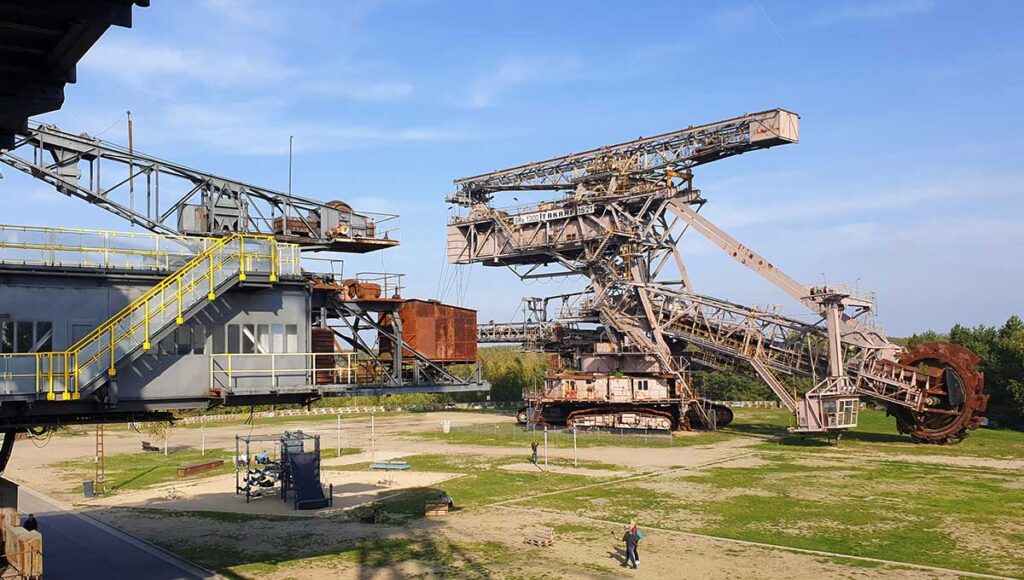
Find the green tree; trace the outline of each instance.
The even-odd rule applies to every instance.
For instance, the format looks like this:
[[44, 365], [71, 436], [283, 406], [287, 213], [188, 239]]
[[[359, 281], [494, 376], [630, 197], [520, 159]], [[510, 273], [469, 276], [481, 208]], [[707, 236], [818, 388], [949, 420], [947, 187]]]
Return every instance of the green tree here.
[[967, 347], [977, 354], [981, 360], [980, 367], [985, 374], [986, 391], [990, 396], [987, 415], [1003, 425], [1019, 428], [1024, 427], [1024, 321], [1014, 314], [1001, 328], [981, 325], [970, 328], [957, 324], [950, 331], [950, 341]]

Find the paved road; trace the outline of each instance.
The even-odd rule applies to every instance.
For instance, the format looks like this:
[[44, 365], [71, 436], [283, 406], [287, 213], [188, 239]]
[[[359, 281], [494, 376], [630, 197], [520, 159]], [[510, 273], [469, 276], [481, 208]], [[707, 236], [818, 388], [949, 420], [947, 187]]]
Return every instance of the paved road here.
[[105, 524], [62, 507], [49, 498], [22, 486], [19, 491], [19, 514], [33, 513], [37, 518], [40, 531], [43, 535], [44, 576], [47, 580], [136, 579], [156, 580], [201, 579], [214, 577], [207, 572]]

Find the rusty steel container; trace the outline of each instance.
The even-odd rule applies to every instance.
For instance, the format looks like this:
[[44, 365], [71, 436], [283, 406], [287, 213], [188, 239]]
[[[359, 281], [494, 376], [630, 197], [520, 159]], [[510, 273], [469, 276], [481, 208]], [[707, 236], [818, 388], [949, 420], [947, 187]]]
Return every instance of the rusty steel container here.
[[[443, 304], [439, 302], [411, 299], [403, 302], [399, 308], [399, 315], [403, 329], [403, 339], [414, 349], [434, 362], [453, 363], [469, 363], [476, 362], [477, 354], [477, 314], [475, 310]], [[394, 350], [391, 341], [382, 336], [380, 346], [382, 351]], [[403, 358], [411, 358], [412, 354], [406, 350], [403, 354]]]
[[319, 385], [335, 384], [334, 369], [334, 333], [331, 329], [315, 327], [311, 329], [311, 343], [312, 347], [311, 352], [316, 353], [326, 353], [326, 354], [314, 354], [314, 384]]

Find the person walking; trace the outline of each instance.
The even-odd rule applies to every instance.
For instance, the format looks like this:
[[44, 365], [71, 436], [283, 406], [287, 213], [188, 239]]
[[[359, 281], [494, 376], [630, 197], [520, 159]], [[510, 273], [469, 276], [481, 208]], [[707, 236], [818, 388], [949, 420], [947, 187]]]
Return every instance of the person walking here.
[[634, 521], [630, 526], [626, 531], [622, 539], [625, 542], [626, 550], [625, 558], [622, 565], [624, 567], [629, 567], [631, 562], [633, 569], [638, 569], [637, 545], [639, 541], [638, 532]]
[[638, 549], [640, 541], [644, 539], [644, 534], [639, 530], [635, 520], [632, 520], [630, 528], [636, 538], [636, 543], [634, 547], [634, 559], [637, 565], [639, 564], [640, 560]]
[[25, 530], [30, 531], [35, 531], [38, 529], [38, 525], [37, 520], [34, 515], [30, 513], [26, 519], [22, 526]]
[[531, 442], [532, 455], [531, 459], [532, 463], [536, 465], [538, 462], [538, 451], [539, 445], [537, 441]]

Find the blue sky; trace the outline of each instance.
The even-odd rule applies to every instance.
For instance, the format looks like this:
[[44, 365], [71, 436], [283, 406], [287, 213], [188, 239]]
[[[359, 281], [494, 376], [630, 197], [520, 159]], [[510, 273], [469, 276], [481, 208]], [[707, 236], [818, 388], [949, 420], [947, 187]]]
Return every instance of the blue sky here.
[[[802, 282], [842, 281], [878, 291], [879, 322], [895, 335], [965, 323], [999, 323], [1021, 312], [1024, 188], [1024, 121], [1019, 108], [1024, 99], [1024, 3], [914, 0], [806, 2], [772, 0], [723, 2], [470, 2], [357, 0], [352, 2], [160, 1], [136, 11], [133, 29], [111, 29], [82, 61], [63, 110], [40, 119], [124, 143], [123, 111], [132, 109], [137, 149], [221, 174], [285, 189], [288, 135], [295, 135], [295, 192], [320, 198], [348, 200], [355, 208], [400, 213], [403, 246], [382, 254], [346, 257], [346, 271], [405, 271], [409, 296], [437, 297], [444, 250], [447, 194], [454, 178], [769, 108], [783, 107], [801, 114], [801, 143], [736, 157], [697, 169], [695, 183], [710, 201], [704, 213]], [[117, 219], [2, 167], [3, 222], [125, 229]], [[697, 291], [745, 303], [777, 303], [796, 315], [801, 307], [690, 233], [681, 244]], [[580, 287], [580, 282], [521, 284], [508, 270], [465, 267], [444, 297], [479, 309], [481, 320], [511, 318], [522, 295], [546, 295]]]

